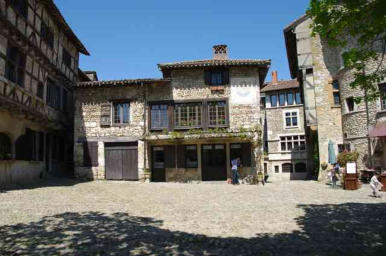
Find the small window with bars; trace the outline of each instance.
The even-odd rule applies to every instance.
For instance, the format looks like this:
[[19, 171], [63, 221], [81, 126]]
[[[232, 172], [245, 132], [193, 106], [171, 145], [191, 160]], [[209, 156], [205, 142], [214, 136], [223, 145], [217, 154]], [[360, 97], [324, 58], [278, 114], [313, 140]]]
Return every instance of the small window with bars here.
[[114, 112], [113, 110], [114, 118], [114, 124], [119, 124], [123, 125], [125, 124], [129, 124], [130, 120], [130, 103], [126, 102], [128, 103], [115, 103], [113, 107], [114, 107]]
[[293, 136], [281, 136], [280, 139], [280, 147], [281, 151], [304, 151], [306, 148], [305, 140], [305, 136], [303, 135], [297, 135]]
[[201, 127], [202, 123], [202, 103], [178, 103], [180, 104], [175, 104], [174, 114], [175, 122], [175, 127], [178, 128], [195, 128]]
[[226, 102], [224, 101], [218, 101], [216, 102], [210, 102], [208, 103], [209, 121], [209, 126], [212, 127], [222, 127], [227, 125], [227, 115]]
[[164, 104], [160, 104], [158, 105], [151, 105], [151, 128], [154, 129], [161, 129], [168, 128], [168, 121], [169, 123], [168, 116], [168, 105]]

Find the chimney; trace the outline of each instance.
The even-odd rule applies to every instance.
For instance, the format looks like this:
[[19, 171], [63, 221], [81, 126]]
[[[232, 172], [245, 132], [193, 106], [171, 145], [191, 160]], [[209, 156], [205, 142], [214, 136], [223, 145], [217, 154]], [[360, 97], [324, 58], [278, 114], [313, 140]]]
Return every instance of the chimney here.
[[271, 83], [273, 84], [277, 84], [278, 82], [278, 76], [277, 71], [272, 71], [272, 78]]
[[227, 45], [216, 45], [214, 46], [213, 47], [213, 59], [216, 60], [228, 60], [228, 52]]

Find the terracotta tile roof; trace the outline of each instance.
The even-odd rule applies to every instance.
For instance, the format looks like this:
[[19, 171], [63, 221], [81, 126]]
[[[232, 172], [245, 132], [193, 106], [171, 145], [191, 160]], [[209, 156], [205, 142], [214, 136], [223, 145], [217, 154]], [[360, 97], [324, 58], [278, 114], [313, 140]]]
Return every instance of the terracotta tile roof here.
[[264, 87], [261, 90], [261, 92], [265, 92], [283, 90], [297, 88], [299, 88], [299, 84], [297, 80], [295, 79], [293, 80], [280, 80], [276, 83], [266, 83]]
[[158, 67], [162, 70], [168, 69], [183, 68], [209, 67], [213, 67], [220, 66], [218, 67], [240, 66], [268, 66], [272, 63], [270, 59], [264, 60], [248, 59], [226, 60], [219, 60], [209, 59], [207, 60], [203, 60], [187, 61], [168, 63], [164, 63], [158, 64]]
[[68, 24], [55, 4], [53, 0], [42, 0], [42, 1], [46, 6], [50, 14], [54, 19], [58, 22], [59, 26], [75, 45], [78, 50], [82, 53], [86, 55], [90, 55], [86, 48], [85, 47], [72, 30]]
[[168, 79], [142, 78], [140, 79], [127, 79], [117, 80], [93, 81], [81, 82], [77, 83], [76, 87], [80, 88], [91, 87], [95, 87], [116, 86], [124, 86], [144, 84], [161, 83], [167, 83], [171, 81]]

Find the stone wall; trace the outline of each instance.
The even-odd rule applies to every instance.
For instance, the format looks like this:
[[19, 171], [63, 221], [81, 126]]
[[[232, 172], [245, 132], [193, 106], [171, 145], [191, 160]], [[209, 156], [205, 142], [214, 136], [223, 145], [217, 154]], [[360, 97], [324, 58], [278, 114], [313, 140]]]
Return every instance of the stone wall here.
[[[75, 115], [75, 123], [74, 140], [75, 146], [74, 153], [75, 173], [77, 177], [100, 179], [105, 178], [105, 173], [104, 142], [108, 142], [119, 141], [123, 142], [132, 141], [138, 141], [138, 164], [139, 178], [142, 179], [144, 171], [144, 144], [143, 139], [145, 128], [144, 113], [145, 109], [144, 102], [144, 91], [142, 86], [131, 86], [129, 87], [111, 87], [89, 88], [84, 88], [76, 90]], [[119, 125], [101, 126], [101, 105], [120, 100], [127, 100], [130, 104], [130, 123], [127, 125]], [[83, 167], [83, 141], [98, 141], [98, 167]]]

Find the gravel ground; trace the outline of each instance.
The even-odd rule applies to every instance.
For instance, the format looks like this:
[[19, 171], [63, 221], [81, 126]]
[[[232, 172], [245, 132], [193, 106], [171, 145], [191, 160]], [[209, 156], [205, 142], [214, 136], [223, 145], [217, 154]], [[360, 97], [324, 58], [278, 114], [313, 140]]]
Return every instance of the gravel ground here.
[[358, 191], [346, 191], [339, 189], [332, 189], [325, 185], [312, 181], [271, 182], [263, 186], [242, 185], [236, 186], [219, 183], [182, 184], [174, 183], [149, 183], [100, 181], [80, 183], [72, 180], [51, 179], [29, 187], [10, 188], [0, 192], [0, 255], [55, 255], [59, 254], [78, 255], [136, 255], [301, 255], [386, 255], [386, 192], [381, 199], [371, 197], [369, 185], [365, 185]]

